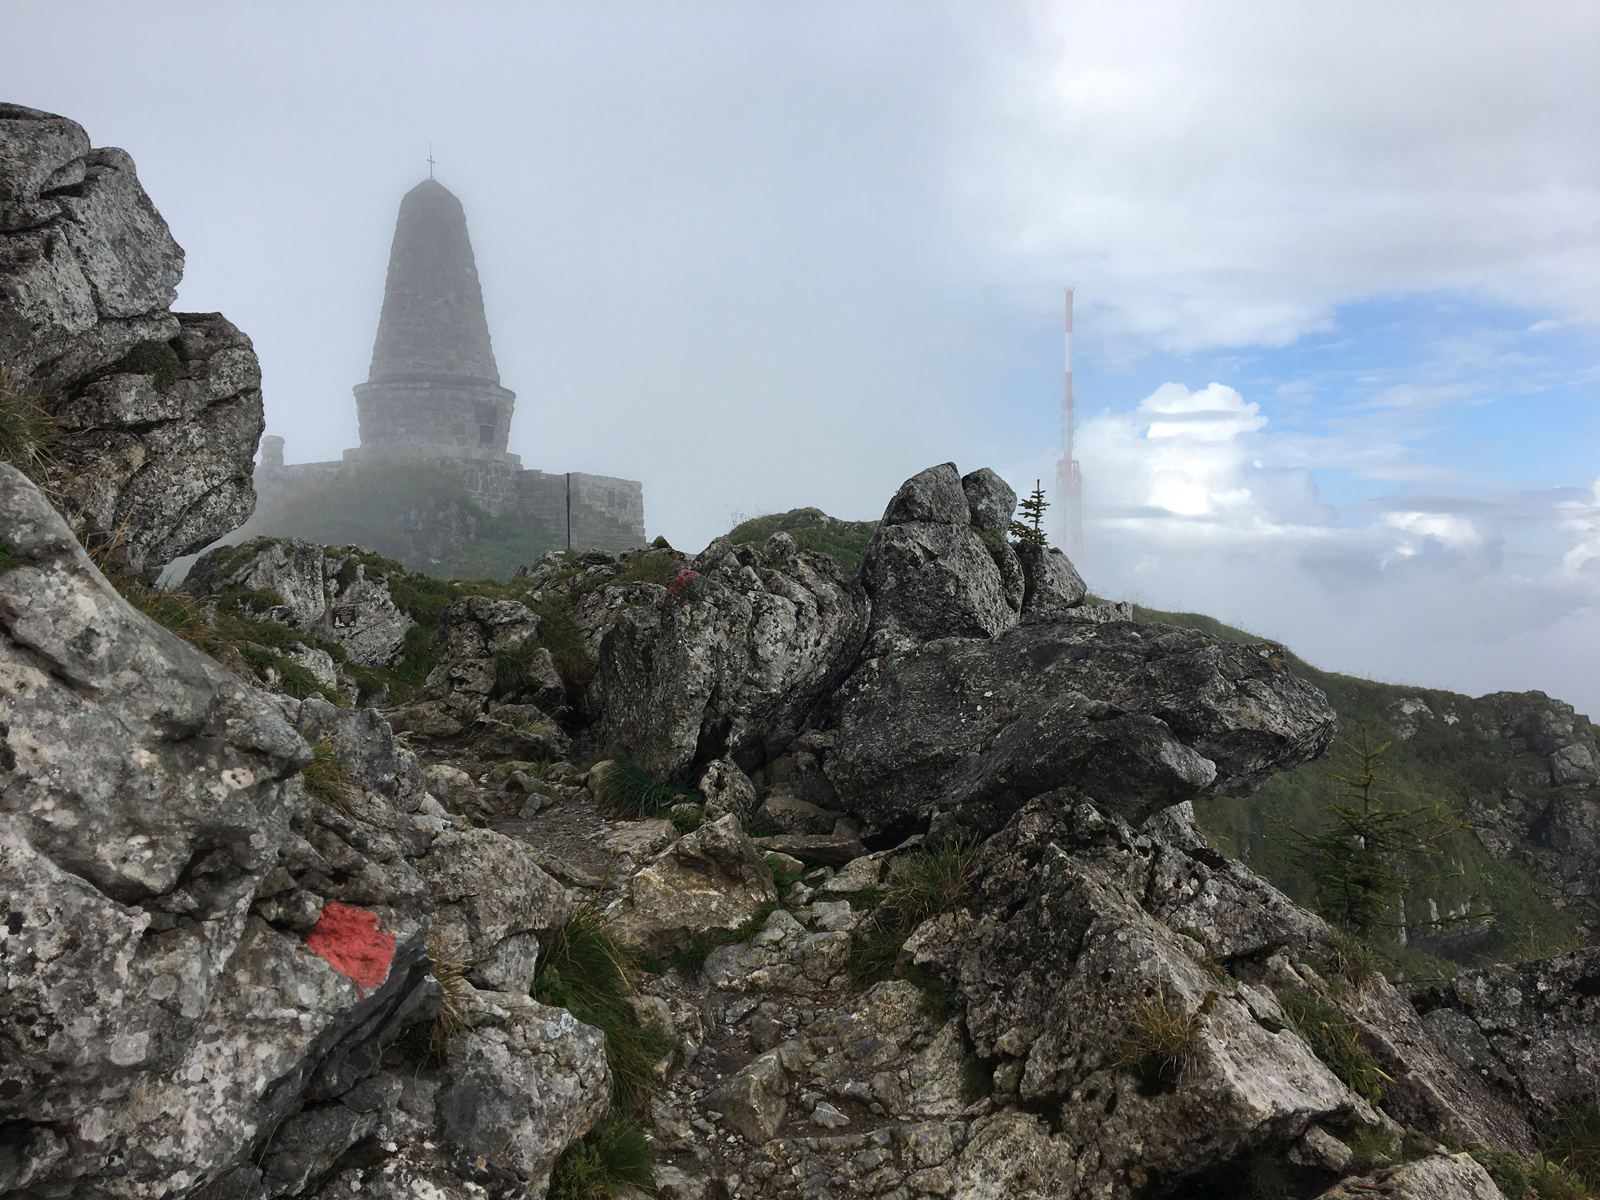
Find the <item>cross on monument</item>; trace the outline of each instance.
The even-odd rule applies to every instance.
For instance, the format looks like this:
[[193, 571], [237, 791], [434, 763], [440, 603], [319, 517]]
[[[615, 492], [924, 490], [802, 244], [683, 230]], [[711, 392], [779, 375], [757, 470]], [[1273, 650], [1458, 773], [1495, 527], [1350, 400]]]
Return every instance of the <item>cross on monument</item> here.
[[433, 169], [435, 162], [432, 152], [431, 143], [430, 146], [430, 150], [427, 161], [429, 165], [430, 179], [434, 178], [434, 173]]

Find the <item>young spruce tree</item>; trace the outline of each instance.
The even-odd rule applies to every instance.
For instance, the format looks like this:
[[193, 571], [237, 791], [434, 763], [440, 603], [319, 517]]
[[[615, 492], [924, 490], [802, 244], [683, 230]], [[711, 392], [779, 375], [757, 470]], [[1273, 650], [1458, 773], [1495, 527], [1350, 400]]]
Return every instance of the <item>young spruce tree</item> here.
[[1018, 542], [1035, 544], [1040, 546], [1047, 545], [1047, 539], [1042, 526], [1043, 513], [1050, 503], [1045, 500], [1040, 480], [1036, 480], [1036, 487], [1030, 495], [1018, 503], [1023, 515], [1023, 520], [1012, 520], [1009, 531], [1012, 539]]
[[[1389, 781], [1379, 773], [1379, 763], [1388, 743], [1374, 745], [1364, 727], [1359, 742], [1346, 743], [1356, 762], [1352, 775], [1333, 777], [1342, 788], [1338, 799], [1322, 808], [1326, 821], [1316, 833], [1302, 832], [1277, 819], [1282, 858], [1311, 877], [1316, 887], [1316, 907], [1322, 916], [1367, 941], [1381, 929], [1399, 924], [1388, 919], [1397, 899], [1421, 885], [1445, 878], [1437, 873], [1417, 873], [1412, 869], [1415, 857], [1443, 858], [1443, 842], [1453, 834], [1473, 828], [1456, 810], [1443, 803], [1396, 810], [1384, 802], [1392, 793], [1382, 787]], [[1493, 918], [1492, 912], [1472, 911], [1425, 923], [1408, 918], [1406, 924], [1432, 927]]]

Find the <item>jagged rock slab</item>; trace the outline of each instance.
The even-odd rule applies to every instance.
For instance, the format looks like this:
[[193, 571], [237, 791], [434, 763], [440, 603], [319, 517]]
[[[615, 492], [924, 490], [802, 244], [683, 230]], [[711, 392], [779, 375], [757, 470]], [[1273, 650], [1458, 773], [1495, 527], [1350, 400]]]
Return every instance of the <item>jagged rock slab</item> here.
[[743, 831], [736, 816], [729, 814], [676, 841], [625, 882], [620, 897], [607, 912], [615, 936], [638, 952], [657, 957], [689, 948], [697, 937], [710, 932], [735, 929], [756, 914], [762, 905], [777, 902], [777, 889], [770, 869]]
[[280, 603], [253, 609], [246, 615], [279, 621], [314, 639], [340, 644], [352, 661], [369, 666], [392, 665], [402, 652], [406, 635], [415, 622], [396, 606], [382, 571], [368, 579], [368, 567], [381, 560], [355, 547], [330, 547], [297, 539], [257, 538], [238, 546], [220, 547], [198, 558], [186, 577], [185, 587], [198, 597], [214, 598], [236, 589], [276, 598]]
[[[12, 385], [30, 394], [55, 418], [54, 439], [37, 470], [80, 534], [109, 544], [109, 561], [121, 570], [152, 571], [215, 540], [246, 521], [253, 509], [252, 461], [263, 422], [259, 364], [248, 338], [219, 314], [171, 314], [184, 254], [140, 185], [131, 158], [121, 149], [91, 149], [84, 129], [64, 118], [15, 105], [0, 105], [0, 302], [0, 360], [13, 372]], [[124, 361], [141, 346], [165, 356], [175, 378], [161, 390], [151, 365]]]
[[[942, 637], [988, 637], [1015, 626], [1024, 591], [1023, 572], [1014, 552], [1000, 533], [989, 531], [996, 544], [994, 555], [972, 522], [970, 505], [954, 463], [928, 468], [905, 482], [890, 502], [862, 558], [860, 578], [872, 602], [871, 632], [875, 640], [900, 647]], [[994, 506], [992, 497], [982, 497], [985, 514]]]
[[[1047, 796], [1030, 804], [982, 851], [974, 910], [924, 926], [907, 946], [917, 965], [937, 970], [962, 997], [966, 1029], [980, 1058], [999, 1061], [994, 1074], [1027, 1103], [1059, 1103], [1062, 1140], [1078, 1148], [1078, 1190], [1086, 1194], [1129, 1195], [1153, 1179], [1175, 1179], [1209, 1169], [1270, 1138], [1298, 1137], [1312, 1122], [1377, 1120], [1287, 1027], [1270, 991], [1224, 980], [1204, 966], [1174, 931], [1138, 904], [1157, 843], [1085, 804], [1069, 809]], [[1151, 1004], [1190, 1015], [1195, 1032], [1182, 1070], [1158, 1083], [1116, 1062], [1117, 1045], [1137, 1029]]]
[[1319, 690], [1286, 672], [1281, 646], [1227, 644], [1200, 632], [1159, 625], [1057, 623], [1025, 625], [994, 639], [945, 639], [903, 655], [870, 660], [841, 688], [839, 729], [824, 767], [843, 805], [879, 829], [933, 818], [953, 829], [987, 836], [1030, 798], [1058, 787], [1072, 787], [1135, 824], [1161, 808], [1208, 796], [1249, 794], [1275, 773], [1320, 756], [1336, 734], [1335, 714]]
[[1409, 997], [1436, 1043], [1463, 1070], [1484, 1081], [1509, 1102], [1550, 1119], [1600, 1092], [1600, 949], [1590, 947], [1541, 960], [1462, 971], [1449, 979], [1412, 988]]
[[635, 759], [661, 781], [683, 777], [695, 762], [730, 756], [748, 771], [766, 761], [768, 739], [784, 733], [787, 741], [850, 670], [865, 636], [869, 605], [863, 591], [829, 556], [799, 550], [790, 536], [779, 533], [759, 553], [718, 538], [653, 605], [622, 609], [602, 645], [596, 685], [605, 702], [599, 735], [605, 757]]

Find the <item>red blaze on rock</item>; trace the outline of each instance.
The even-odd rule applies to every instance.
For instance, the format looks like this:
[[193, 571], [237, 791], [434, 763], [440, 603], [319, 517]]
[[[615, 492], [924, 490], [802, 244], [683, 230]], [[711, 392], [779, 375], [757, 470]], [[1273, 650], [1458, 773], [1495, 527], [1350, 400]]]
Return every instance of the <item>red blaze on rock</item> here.
[[699, 577], [699, 573], [685, 568], [677, 574], [668, 587], [668, 596], [675, 599], [684, 587], [692, 580]]
[[379, 987], [386, 978], [395, 954], [395, 938], [381, 929], [378, 915], [366, 910], [330, 901], [323, 907], [319, 921], [305, 937], [306, 945], [330, 964], [335, 970], [349, 978], [362, 990]]

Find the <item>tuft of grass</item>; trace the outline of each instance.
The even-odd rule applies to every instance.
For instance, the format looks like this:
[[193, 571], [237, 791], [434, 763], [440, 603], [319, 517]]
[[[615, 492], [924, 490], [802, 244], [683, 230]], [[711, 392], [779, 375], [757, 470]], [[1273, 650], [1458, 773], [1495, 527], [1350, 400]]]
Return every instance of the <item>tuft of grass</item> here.
[[1192, 1011], [1160, 994], [1148, 999], [1135, 1010], [1132, 1027], [1112, 1051], [1111, 1060], [1114, 1066], [1130, 1070], [1137, 1075], [1146, 1094], [1154, 1094], [1176, 1086], [1195, 1061], [1201, 1032], [1211, 1003], [1217, 995], [1213, 991], [1199, 1010]]
[[600, 790], [600, 800], [613, 814], [632, 819], [660, 816], [689, 797], [699, 798], [694, 793], [675, 785], [656, 783], [647, 769], [630, 759], [621, 759], [605, 778]]
[[500, 652], [493, 659], [494, 677], [492, 696], [497, 699], [515, 696], [527, 686], [540, 648], [535, 640]]
[[1359, 1127], [1343, 1140], [1353, 1153], [1351, 1164], [1357, 1171], [1363, 1171], [1374, 1165], [1382, 1158], [1394, 1159], [1395, 1150], [1391, 1136], [1379, 1127]]
[[152, 340], [141, 343], [133, 348], [125, 357], [112, 368], [114, 373], [131, 373], [151, 376], [152, 384], [156, 391], [166, 393], [181, 377], [182, 364], [170, 343]]
[[1287, 991], [1279, 995], [1279, 1000], [1298, 1034], [1317, 1057], [1358, 1094], [1375, 1104], [1381, 1099], [1384, 1081], [1393, 1082], [1379, 1068], [1370, 1053], [1358, 1041], [1358, 1030], [1350, 1018], [1332, 1004], [1308, 991]]
[[1338, 927], [1332, 927], [1333, 953], [1317, 965], [1324, 968], [1324, 973], [1336, 976], [1344, 980], [1359, 993], [1383, 975], [1384, 956], [1369, 942], [1353, 931]]
[[679, 804], [671, 807], [667, 814], [679, 834], [689, 834], [699, 829], [703, 821], [703, 810], [694, 804]]
[[912, 858], [901, 873], [891, 881], [869, 918], [860, 924], [852, 948], [850, 971], [857, 984], [864, 985], [891, 977], [901, 948], [918, 925], [934, 916], [963, 907], [969, 900], [980, 845], [975, 840], [950, 842]]
[[613, 1075], [613, 1104], [622, 1111], [639, 1111], [656, 1088], [655, 1063], [674, 1048], [669, 1038], [657, 1028], [641, 1026], [629, 1002], [635, 994], [640, 968], [632, 953], [614, 938], [599, 911], [591, 903], [579, 908], [541, 952], [531, 993], [540, 1003], [569, 1010], [579, 1021], [598, 1029], [605, 1035], [608, 1061]]
[[349, 803], [352, 780], [337, 750], [332, 744], [330, 738], [325, 737], [312, 747], [314, 761], [302, 770], [303, 787], [308, 795], [341, 814], [348, 815]]
[[439, 1011], [432, 1021], [409, 1028], [396, 1043], [395, 1050], [402, 1059], [432, 1070], [440, 1069], [446, 1064], [450, 1043], [469, 1026], [465, 1004], [466, 987], [465, 976], [470, 966], [462, 956], [464, 947], [458, 942], [445, 942], [437, 933], [429, 936], [429, 954], [434, 964], [430, 973], [443, 989], [443, 999]]
[[55, 433], [54, 419], [38, 403], [35, 397], [22, 394], [6, 373], [0, 370], [0, 460], [14, 466], [37, 483], [50, 462], [49, 449]]
[[622, 1111], [609, 1116], [594, 1129], [570, 1145], [557, 1161], [552, 1171], [548, 1194], [551, 1200], [611, 1200], [620, 1184], [648, 1189], [652, 1183], [654, 1154], [635, 1117]]
[[23, 560], [15, 555], [4, 542], [0, 542], [0, 574], [20, 566]]
[[1600, 1192], [1600, 1098], [1585, 1105], [1572, 1108], [1556, 1121], [1545, 1138], [1544, 1157], [1556, 1161], [1579, 1178], [1591, 1192]]
[[668, 548], [631, 553], [627, 555], [627, 566], [610, 581], [610, 586], [619, 586], [637, 582], [657, 584], [664, 586], [669, 585], [680, 569], [680, 558]]
[[675, 967], [688, 976], [697, 975], [710, 952], [719, 947], [748, 941], [760, 931], [769, 917], [781, 906], [775, 903], [760, 905], [752, 916], [738, 926], [731, 929], [716, 930], [700, 935], [688, 949], [673, 952], [662, 959], [644, 959], [640, 965], [655, 975]]

